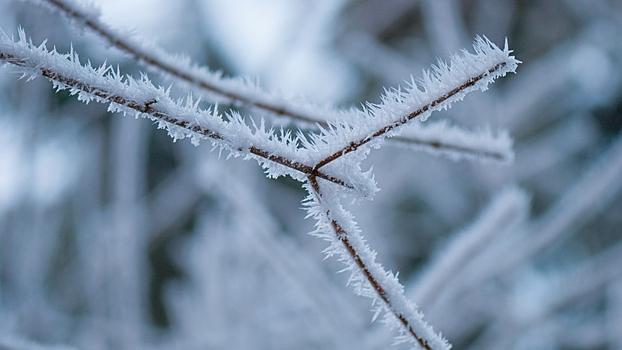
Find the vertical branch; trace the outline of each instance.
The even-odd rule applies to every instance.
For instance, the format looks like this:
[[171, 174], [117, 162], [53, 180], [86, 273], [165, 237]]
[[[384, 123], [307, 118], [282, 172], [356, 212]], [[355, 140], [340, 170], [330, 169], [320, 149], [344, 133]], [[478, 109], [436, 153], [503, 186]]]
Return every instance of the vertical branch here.
[[[307, 188], [310, 193], [306, 204], [310, 215], [318, 219], [317, 229], [314, 234], [329, 241], [331, 245], [326, 251], [329, 256], [335, 254], [339, 255], [339, 260], [347, 265], [346, 270], [351, 270], [350, 282], [354, 284], [357, 294], [371, 298], [376, 309], [374, 319], [384, 310], [385, 314], [385, 321], [400, 329], [399, 341], [409, 341], [415, 343], [422, 349], [428, 350], [449, 349], [450, 345], [429, 326], [423, 319], [423, 315], [404, 296], [403, 287], [392, 273], [385, 270], [380, 264], [375, 261], [375, 253], [369, 247], [358, 231], [355, 224], [349, 217], [349, 213], [345, 212], [338, 203], [331, 203], [337, 200], [323, 193], [316, 177], [310, 175]], [[375, 304], [377, 300], [381, 301], [380, 305]]]

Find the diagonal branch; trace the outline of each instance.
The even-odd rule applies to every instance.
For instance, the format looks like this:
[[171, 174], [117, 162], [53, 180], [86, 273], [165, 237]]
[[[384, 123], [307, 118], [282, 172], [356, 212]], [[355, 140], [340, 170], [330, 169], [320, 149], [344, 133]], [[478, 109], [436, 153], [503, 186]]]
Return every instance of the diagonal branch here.
[[460, 127], [443, 121], [439, 122], [415, 123], [407, 128], [400, 136], [395, 136], [389, 140], [393, 141], [389, 145], [412, 149], [426, 152], [436, 155], [448, 157], [453, 160], [464, 159], [505, 163], [511, 162], [514, 157], [511, 137], [505, 132], [494, 132], [487, 128], [475, 130], [466, 130]]
[[395, 146], [404, 146], [408, 148], [420, 149], [429, 152], [437, 154], [447, 154], [461, 158], [480, 159], [500, 162], [504, 162], [511, 158], [502, 152], [479, 149], [472, 147], [467, 147], [450, 143], [444, 143], [439, 140], [438, 141], [422, 140], [416, 137], [411, 137], [397, 136], [390, 139]]
[[[470, 91], [474, 90], [479, 83], [486, 83], [487, 78], [503, 75], [510, 70], [514, 70], [516, 63], [510, 68], [511, 63], [507, 62], [498, 62], [483, 72], [469, 77], [463, 81], [457, 86], [447, 91], [443, 91], [429, 102], [419, 106], [413, 111], [396, 119], [391, 121], [378, 129], [372, 130], [365, 136], [348, 142], [346, 146], [332, 153], [321, 160], [316, 164], [315, 169], [319, 169], [347, 154], [356, 151], [362, 146], [366, 145], [372, 141], [386, 137], [397, 129], [417, 118], [424, 119], [427, 115], [433, 111], [447, 108], [452, 101], [460, 98]], [[415, 86], [414, 90], [419, 90]]]
[[228, 79], [221, 77], [220, 73], [210, 71], [193, 64], [181, 62], [179, 58], [170, 55], [159, 48], [149, 47], [121, 34], [103, 22], [89, 9], [67, 0], [37, 0], [36, 2], [46, 5], [71, 19], [96, 34], [112, 46], [153, 70], [176, 80], [180, 81], [198, 91], [211, 101], [218, 99], [226, 102], [258, 109], [273, 115], [286, 117], [305, 124], [326, 123], [323, 119], [313, 115], [307, 115], [307, 112], [298, 110], [293, 106], [276, 101], [277, 97], [272, 94], [258, 90], [258, 88], [241, 79]]
[[[332, 194], [325, 195], [321, 190], [320, 185], [314, 176], [309, 176], [307, 189], [310, 193], [305, 204], [310, 216], [314, 217], [319, 221], [316, 225], [316, 235], [332, 243], [325, 251], [329, 256], [336, 254], [352, 273], [348, 283], [353, 282], [357, 294], [371, 298], [375, 307], [375, 319], [383, 310], [385, 314], [385, 321], [394, 327], [398, 327], [400, 334], [399, 341], [405, 341], [417, 344], [422, 349], [428, 350], [439, 349], [448, 349], [452, 347], [423, 320], [423, 316], [412, 303], [407, 300], [404, 294], [404, 288], [393, 274], [385, 270], [380, 264], [375, 261], [375, 253], [369, 248], [352, 221], [348, 222], [349, 214], [343, 210], [339, 204], [333, 202]], [[379, 298], [381, 305], [375, 303]]]
[[[90, 30], [109, 44], [155, 72], [172, 79], [195, 91], [201, 96], [212, 102], [223, 102], [241, 105], [264, 112], [275, 117], [282, 117], [303, 127], [329, 127], [329, 123], [343, 120], [353, 123], [360, 117], [355, 110], [337, 110], [327, 107], [291, 101], [273, 92], [266, 91], [242, 79], [223, 78], [220, 74], [170, 55], [160, 48], [148, 46], [131, 37], [124, 35], [100, 20], [90, 9], [68, 0], [36, 0], [71, 19], [81, 27]], [[427, 140], [425, 129], [421, 128], [410, 133], [391, 140], [394, 145], [409, 145], [418, 150], [420, 149], [437, 154], [450, 154], [464, 158], [497, 161], [508, 161], [507, 152], [502, 148], [492, 150], [481, 143], [475, 143], [466, 148], [463, 144], [457, 145], [452, 136], [441, 133], [433, 140]], [[472, 139], [478, 138], [478, 134], [472, 134]]]
[[619, 178], [622, 171], [622, 134], [620, 134], [573, 185], [541, 217], [536, 220], [526, 229], [531, 235], [517, 237], [518, 241], [511, 241], [504, 245], [499, 245], [493, 251], [488, 251], [482, 262], [489, 261], [503, 255], [497, 264], [488, 264], [484, 269], [481, 265], [469, 270], [469, 284], [475, 285], [487, 279], [504, 274], [546, 250], [556, 243], [567, 239], [589, 221], [594, 219], [597, 215], [622, 193], [622, 183]]
[[109, 110], [135, 114], [142, 117], [146, 117], [159, 122], [161, 127], [166, 127], [174, 138], [192, 137], [194, 143], [199, 138], [208, 138], [220, 147], [228, 150], [235, 156], [239, 154], [257, 159], [264, 167], [268, 161], [288, 169], [288, 175], [300, 178], [293, 173], [315, 176], [353, 190], [355, 186], [339, 177], [315, 170], [304, 162], [305, 150], [297, 148], [296, 143], [288, 139], [279, 139], [262, 129], [252, 131], [237, 115], [229, 115], [229, 121], [224, 121], [218, 114], [199, 110], [191, 100], [188, 104], [193, 107], [183, 107], [171, 100], [166, 91], [156, 88], [144, 78], [141, 82], [128, 78], [126, 83], [120, 74], [111, 72], [110, 67], [103, 66], [97, 69], [86, 66], [81, 66], [75, 54], [61, 55], [54, 51], [48, 52], [43, 45], [37, 48], [25, 40], [25, 33], [20, 32], [21, 41], [16, 43], [0, 34], [0, 60], [13, 65], [25, 76], [31, 78], [42, 76], [52, 81], [58, 90], [67, 89], [73, 94], [78, 94], [78, 98], [84, 102], [95, 101], [109, 104]]

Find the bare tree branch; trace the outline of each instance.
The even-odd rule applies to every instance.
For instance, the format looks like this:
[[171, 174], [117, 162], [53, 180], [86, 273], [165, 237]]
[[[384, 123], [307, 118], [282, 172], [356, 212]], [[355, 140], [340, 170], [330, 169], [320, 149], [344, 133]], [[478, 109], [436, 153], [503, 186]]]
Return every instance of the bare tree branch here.
[[[327, 199], [322, 192], [320, 185], [315, 177], [309, 176], [308, 181], [309, 196], [308, 201], [309, 215], [313, 216], [318, 219], [317, 230], [321, 231], [332, 230], [334, 237], [322, 237], [331, 242], [327, 255], [337, 254], [340, 260], [346, 264], [348, 270], [353, 270], [349, 281], [362, 284], [354, 287], [358, 294], [369, 297], [373, 300], [380, 299], [384, 306], [376, 309], [374, 319], [384, 309], [387, 313], [385, 317], [385, 322], [390, 322], [386, 317], [391, 314], [400, 326], [400, 336], [399, 341], [412, 341], [424, 350], [443, 349], [449, 349], [450, 345], [429, 326], [423, 319], [423, 315], [405, 297], [402, 285], [397, 281], [397, 277], [383, 269], [381, 265], [375, 262], [375, 254], [368, 246], [358, 232], [348, 232], [345, 227], [353, 227], [354, 223], [346, 224], [340, 221], [338, 212], [338, 204], [330, 203], [335, 199]], [[342, 249], [335, 251], [336, 247], [331, 245], [336, 242], [342, 244]], [[367, 284], [371, 291], [366, 291], [363, 283]]]
[[[208, 69], [172, 56], [157, 46], [149, 47], [117, 31], [102, 21], [87, 8], [83, 8], [69, 1], [63, 0], [36, 0], [69, 18], [78, 25], [93, 32], [113, 47], [128, 55], [141, 64], [194, 90], [211, 102], [225, 102], [244, 106], [261, 111], [273, 116], [284, 118], [301, 126], [315, 128], [319, 126], [323, 128], [329, 127], [329, 123], [341, 120], [352, 121], [360, 116], [353, 110], [335, 110], [326, 106], [310, 105], [300, 102], [293, 103], [273, 92], [266, 91], [242, 79], [230, 79], [222, 77], [220, 73], [212, 72]], [[472, 159], [480, 159], [496, 161], [507, 161], [502, 149], [492, 151], [480, 148], [475, 144], [468, 147], [457, 145], [451, 137], [439, 133], [436, 140], [426, 140], [424, 127], [401, 137], [395, 138], [395, 143], [403, 145], [415, 145], [428, 151], [443, 154], [450, 153], [460, 155]], [[478, 138], [475, 133], [472, 138]]]

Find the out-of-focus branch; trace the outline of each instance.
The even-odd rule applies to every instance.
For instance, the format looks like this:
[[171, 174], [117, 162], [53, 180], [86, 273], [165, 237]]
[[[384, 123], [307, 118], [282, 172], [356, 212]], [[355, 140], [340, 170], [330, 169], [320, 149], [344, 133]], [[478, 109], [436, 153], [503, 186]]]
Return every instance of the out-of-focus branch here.
[[479, 270], [478, 280], [496, 275], [515, 267], [570, 234], [576, 231], [576, 226], [583, 223], [592, 218], [613, 199], [617, 196], [622, 188], [622, 184], [619, 180], [619, 176], [622, 172], [622, 136], [618, 136], [618, 138], [592, 166], [580, 180], [559, 199], [552, 208], [527, 230], [533, 233], [528, 237], [521, 237], [524, 241], [520, 243], [513, 242], [501, 253], [497, 251], [492, 253], [503, 254], [504, 258], [495, 265], [488, 268], [488, 273]]
[[[291, 281], [292, 288], [296, 289], [304, 299], [308, 299], [321, 314], [320, 317], [327, 323], [330, 332], [335, 332], [335, 327], [339, 328], [338, 323], [346, 321], [350, 324], [364, 327], [366, 322], [360, 320], [361, 310], [357, 308], [350, 298], [346, 298], [347, 294], [338, 288], [326, 278], [326, 274], [312, 258], [288, 239], [282, 239], [278, 234], [280, 229], [269, 212], [262, 197], [255, 195], [249, 177], [240, 172], [233, 171], [232, 177], [228, 175], [229, 170], [210, 166], [209, 175], [202, 177], [201, 183], [208, 187], [209, 192], [216, 194], [224, 201], [232, 206], [232, 211], [244, 216], [245, 220], [239, 224], [250, 230], [239, 230], [241, 234], [245, 235], [245, 239], [259, 252], [263, 254], [283, 280]], [[295, 259], [290, 258], [293, 251], [298, 251]], [[349, 345], [337, 339], [344, 347]], [[348, 337], [341, 333], [341, 338]]]
[[423, 1], [421, 7], [424, 14], [423, 18], [424, 26], [432, 44], [442, 51], [443, 54], [448, 54], [460, 48], [460, 43], [464, 41], [467, 31], [465, 25], [462, 21], [460, 7], [461, 2], [456, 0], [437, 0], [435, 1]]
[[471, 264], [464, 268], [464, 272], [460, 278], [452, 282], [452, 287], [434, 298], [443, 300], [443, 310], [448, 309], [456, 302], [457, 297], [473, 291], [479, 292], [484, 281], [503, 275], [525, 264], [529, 259], [545, 250], [575, 232], [578, 226], [592, 219], [617, 196], [622, 188], [618, 179], [622, 169], [622, 136], [618, 138], [592, 166], [580, 180], [559, 199], [547, 213], [534, 223], [514, 231], [513, 235], [503, 242], [492, 241], [487, 247]]
[[148, 198], [143, 199], [148, 205], [149, 219], [149, 231], [153, 236], [153, 244], [165, 238], [165, 233], [185, 218], [192, 213], [192, 209], [200, 199], [202, 194], [195, 178], [195, 174], [196, 170], [194, 166], [185, 161], [169, 175], [151, 192]]
[[622, 277], [622, 271], [619, 267], [622, 263], [622, 244], [618, 245], [587, 261], [569, 273], [565, 273], [557, 277], [546, 290], [543, 298], [539, 301], [530, 301], [530, 303], [540, 303], [535, 307], [529, 307], [533, 311], [516, 310], [514, 315], [508, 312], [491, 324], [510, 323], [511, 327], [503, 327], [504, 333], [493, 327], [489, 330], [489, 339], [496, 344], [491, 348], [511, 348], [512, 343], [519, 339], [523, 339], [529, 331], [545, 326], [550, 321], [555, 320], [559, 312], [582, 303], [592, 301], [611, 285]]
[[514, 154], [511, 139], [507, 133], [494, 133], [488, 129], [469, 131], [444, 122], [417, 123], [405, 130], [401, 135], [391, 138], [391, 145], [418, 150], [456, 160], [463, 159], [479, 160], [483, 162], [499, 162], [504, 163], [511, 162], [514, 158]]
[[421, 276], [413, 282], [414, 288], [412, 292], [412, 298], [424, 305], [430, 305], [434, 303], [434, 296], [447, 286], [447, 282], [462, 274], [462, 270], [481, 249], [491, 241], [497, 239], [496, 235], [514, 227], [527, 218], [529, 200], [527, 194], [517, 189], [513, 188], [503, 192], [493, 200], [476, 221], [455, 236], [436, 258], [428, 266]]

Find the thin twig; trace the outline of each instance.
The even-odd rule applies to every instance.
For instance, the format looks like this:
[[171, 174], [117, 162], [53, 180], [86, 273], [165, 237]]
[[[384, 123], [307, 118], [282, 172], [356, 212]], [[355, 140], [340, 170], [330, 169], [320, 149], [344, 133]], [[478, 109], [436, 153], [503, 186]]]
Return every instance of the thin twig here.
[[317, 163], [314, 168], [317, 170], [326, 165], [353, 151], [375, 139], [385, 136], [386, 134], [433, 109], [447, 100], [473, 86], [482, 79], [506, 66], [506, 62], [500, 62], [485, 72], [466, 80], [464, 83], [411, 113], [402, 117], [398, 120], [377, 130], [371, 134], [361, 139], [350, 142], [349, 145], [337, 151], [326, 157]]
[[502, 152], [471, 148], [461, 145], [446, 143], [442, 140], [421, 140], [415, 137], [396, 136], [390, 139], [395, 144], [402, 144], [405, 146], [410, 146], [419, 147], [422, 149], [442, 152], [450, 154], [459, 154], [466, 157], [481, 158], [499, 162], [507, 161], [508, 156]]
[[218, 95], [239, 104], [253, 107], [278, 116], [284, 116], [299, 121], [310, 124], [321, 123], [326, 123], [320, 118], [316, 118], [312, 116], [308, 116], [284, 106], [274, 104], [268, 101], [256, 101], [250, 97], [228, 89], [223, 86], [219, 86], [201, 77], [194, 74], [191, 70], [187, 70], [182, 67], [170, 64], [149, 53], [141, 50], [127, 39], [118, 35], [105, 24], [96, 19], [89, 16], [62, 0], [44, 0], [51, 6], [59, 11], [92, 31], [107, 41], [110, 45], [127, 54], [136, 60], [153, 69], [164, 73], [202, 90]]
[[[227, 140], [219, 133], [197, 124], [178, 118], [157, 109], [157, 101], [152, 100], [145, 102], [139, 102], [129, 97], [115, 94], [103, 88], [92, 86], [84, 82], [74, 78], [68, 77], [55, 71], [49, 67], [37, 67], [41, 76], [50, 80], [97, 97], [108, 102], [127, 107], [137, 112], [146, 114], [154, 118], [198, 134], [211, 139], [226, 142]], [[313, 167], [298, 161], [286, 158], [285, 156], [273, 154], [256, 146], [252, 146], [247, 149], [237, 149], [237, 151], [249, 153], [308, 175], [312, 175], [350, 189], [355, 188], [351, 184], [339, 178], [313, 169]], [[21, 67], [28, 67], [25, 59], [4, 52], [0, 52], [0, 60]]]
[[[451, 346], [423, 320], [423, 315], [406, 298], [396, 275], [387, 271], [375, 261], [375, 253], [368, 246], [355, 224], [339, 203], [339, 195], [321, 191], [319, 178], [350, 188], [359, 187], [356, 173], [348, 175], [348, 169], [358, 171], [361, 159], [353, 158], [353, 162], [342, 167], [349, 181], [320, 172], [320, 168], [374, 140], [395, 134], [396, 129], [419, 117], [424, 118], [432, 112], [447, 107], [464, 96], [467, 92], [485, 88], [495, 78], [515, 70], [517, 63], [508, 48], [501, 50], [486, 39], [478, 38], [475, 44], [476, 55], [466, 54], [454, 57], [450, 65], [439, 63], [432, 74], [424, 73], [423, 89], [419, 90], [414, 82], [406, 94], [398, 90], [383, 97], [383, 104], [371, 108], [368, 118], [355, 125], [342, 122], [311, 137], [276, 137], [272, 131], [265, 131], [263, 125], [253, 130], [236, 114], [230, 114], [231, 120], [224, 121], [217, 113], [205, 113], [190, 98], [187, 103], [193, 108], [187, 108], [171, 101], [168, 93], [157, 89], [145, 78], [140, 81], [122, 77], [119, 72], [110, 74], [107, 66], [96, 69], [81, 66], [75, 54], [64, 56], [54, 51], [49, 53], [44, 45], [35, 48], [22, 31], [18, 44], [8, 39], [0, 49], [0, 59], [19, 67], [24, 76], [42, 76], [52, 80], [58, 89], [68, 89], [80, 99], [87, 102], [91, 100], [110, 104], [110, 110], [134, 113], [163, 123], [174, 137], [178, 135], [209, 139], [236, 155], [252, 156], [268, 169], [270, 177], [286, 173], [301, 181], [308, 180], [305, 186], [309, 193], [309, 213], [318, 220], [318, 235], [331, 240], [329, 254], [337, 253], [351, 271], [357, 293], [372, 298], [377, 312], [374, 318], [384, 310], [386, 320], [400, 329], [400, 339], [407, 340], [427, 350], [447, 350]], [[266, 165], [266, 160], [293, 170], [288, 172], [283, 168]], [[52, 3], [65, 4], [64, 0], [45, 0]]]
[[[221, 97], [235, 104], [250, 107], [278, 117], [289, 119], [290, 121], [302, 123], [308, 127], [314, 128], [318, 126], [322, 128], [328, 128], [330, 119], [319, 109], [314, 110], [310, 108], [304, 112], [286, 104], [275, 101], [270, 94], [258, 89], [253, 95], [237, 91], [216, 79], [208, 79], [204, 75], [196, 73], [203, 69], [191, 64], [185, 65], [178, 62], [173, 63], [162, 58], [163, 52], [159, 55], [143, 49], [139, 44], [135, 43], [129, 38], [125, 38], [95, 17], [90, 15], [63, 0], [41, 0], [59, 12], [72, 19], [80, 25], [90, 30], [114, 47], [128, 55], [140, 63], [164, 75], [177, 79], [205, 95], [213, 94]], [[494, 152], [473, 148], [456, 146], [449, 140], [440, 139], [436, 141], [430, 141], [419, 138], [415, 135], [395, 137], [394, 142], [404, 144], [419, 145], [431, 151], [448, 152], [463, 154], [470, 158], [478, 158], [496, 161], [502, 161], [506, 160], [504, 156]], [[340, 114], [336, 110], [329, 114]]]
[[[411, 335], [422, 348], [426, 350], [433, 350], [428, 340], [417, 334], [404, 312], [397, 309], [393, 304], [389, 297], [385, 287], [381, 284], [379, 279], [370, 270], [370, 269], [350, 240], [349, 235], [340, 223], [332, 216], [329, 209], [324, 208], [324, 212], [330, 223], [336, 237], [341, 243], [350, 257], [377, 295], [391, 312], [399, 321], [409, 335]], [[322, 193], [318, 182], [315, 176], [309, 176], [308, 180], [314, 192], [318, 202], [321, 204]]]

